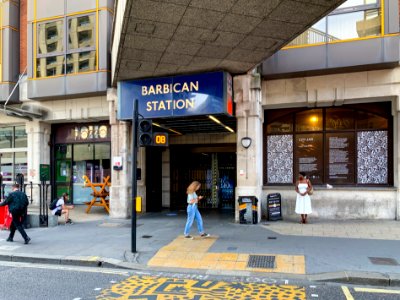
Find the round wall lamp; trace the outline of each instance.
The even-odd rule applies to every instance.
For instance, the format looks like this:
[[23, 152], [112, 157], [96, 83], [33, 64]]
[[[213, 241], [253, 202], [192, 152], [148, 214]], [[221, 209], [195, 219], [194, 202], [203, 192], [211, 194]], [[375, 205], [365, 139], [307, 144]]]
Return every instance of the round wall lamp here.
[[250, 147], [252, 140], [250, 137], [243, 137], [241, 140], [241, 145], [246, 149]]

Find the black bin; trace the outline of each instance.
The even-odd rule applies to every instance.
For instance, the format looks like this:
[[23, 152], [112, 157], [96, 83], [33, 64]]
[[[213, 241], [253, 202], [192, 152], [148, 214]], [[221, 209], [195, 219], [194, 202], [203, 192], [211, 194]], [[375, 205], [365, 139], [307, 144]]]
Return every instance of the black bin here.
[[258, 222], [258, 209], [257, 207], [258, 203], [258, 199], [254, 196], [239, 196], [238, 202], [239, 204], [239, 220], [240, 224], [257, 224]]
[[281, 197], [280, 193], [273, 193], [267, 195], [267, 217], [268, 221], [271, 221], [282, 220], [281, 201]]

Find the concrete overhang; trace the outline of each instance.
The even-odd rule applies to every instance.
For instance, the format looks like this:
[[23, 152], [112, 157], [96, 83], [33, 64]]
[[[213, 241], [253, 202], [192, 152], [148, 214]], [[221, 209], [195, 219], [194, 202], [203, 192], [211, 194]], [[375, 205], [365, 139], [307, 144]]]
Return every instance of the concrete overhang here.
[[342, 0], [181, 0], [117, 0], [115, 6], [115, 16], [112, 43], [112, 80], [114, 85], [121, 80], [133, 79], [222, 70], [235, 74], [246, 73], [262, 62], [343, 2]]

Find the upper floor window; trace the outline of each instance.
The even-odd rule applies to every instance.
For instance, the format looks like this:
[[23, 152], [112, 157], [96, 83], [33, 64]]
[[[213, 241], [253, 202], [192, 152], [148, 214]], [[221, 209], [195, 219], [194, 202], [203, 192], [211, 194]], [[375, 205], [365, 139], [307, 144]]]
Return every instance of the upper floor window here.
[[25, 130], [25, 126], [11, 126], [9, 127], [0, 127], [0, 149], [18, 148], [22, 148], [27, 147], [27, 135]]
[[85, 72], [96, 70], [96, 52], [95, 29], [96, 17], [94, 13], [90, 15], [68, 17], [38, 24], [37, 37], [37, 50], [36, 73], [36, 77], [46, 77]]
[[381, 35], [381, 17], [380, 0], [348, 0], [327, 16], [322, 19], [291, 42], [288, 46], [293, 46], [313, 44], [334, 42], [344, 40], [362, 38]]

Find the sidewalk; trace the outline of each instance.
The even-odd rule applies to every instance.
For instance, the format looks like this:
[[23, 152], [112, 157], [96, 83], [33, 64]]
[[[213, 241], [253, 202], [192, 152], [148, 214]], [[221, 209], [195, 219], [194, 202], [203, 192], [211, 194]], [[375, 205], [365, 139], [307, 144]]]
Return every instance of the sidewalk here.
[[24, 245], [21, 236], [17, 232], [13, 243], [5, 242], [9, 231], [0, 231], [0, 260], [92, 266], [113, 267], [136, 269], [170, 270], [219, 275], [253, 276], [269, 274], [273, 277], [342, 282], [363, 284], [400, 286], [400, 221], [339, 221], [317, 220], [310, 217], [310, 224], [299, 224], [298, 220], [287, 219], [275, 222], [262, 222], [256, 225], [246, 225], [234, 223], [233, 215], [222, 215], [215, 213], [203, 214], [206, 231], [213, 236], [205, 239], [198, 237], [195, 223], [192, 228], [193, 240], [184, 239], [182, 233], [186, 219], [186, 212], [175, 213], [167, 211], [160, 213], [151, 213], [139, 216], [137, 222], [137, 231], [136, 254], [131, 254], [131, 221], [127, 219], [110, 219], [101, 207], [94, 207], [88, 216], [83, 210], [87, 207], [77, 206], [71, 215], [74, 225], [64, 225], [63, 218], [59, 220], [60, 226], [49, 228], [33, 228], [26, 231], [33, 241], [28, 245]]

